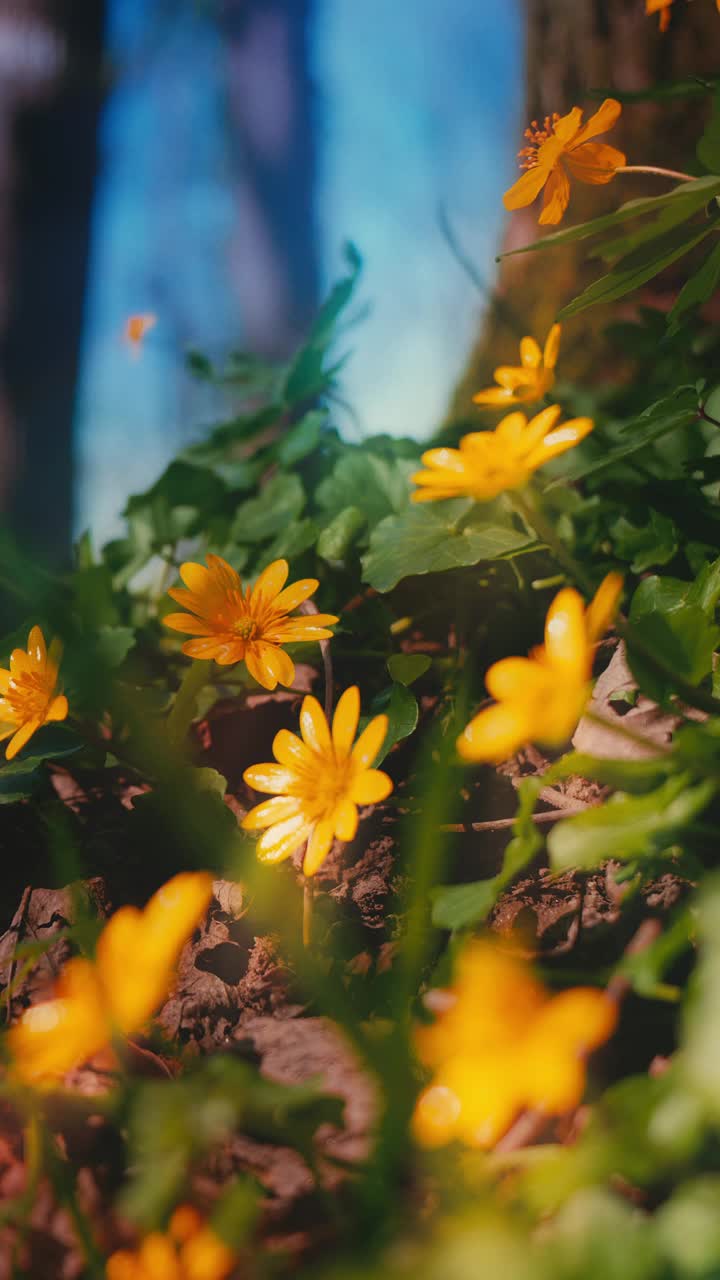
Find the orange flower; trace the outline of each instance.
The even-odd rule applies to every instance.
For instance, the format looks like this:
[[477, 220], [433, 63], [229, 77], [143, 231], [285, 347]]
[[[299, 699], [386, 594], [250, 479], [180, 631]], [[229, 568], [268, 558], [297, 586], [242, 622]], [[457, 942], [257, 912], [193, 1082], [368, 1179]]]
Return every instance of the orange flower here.
[[129, 315], [125, 325], [125, 338], [137, 353], [147, 333], [154, 328], [157, 322], [157, 318], [153, 313]]
[[178, 874], [156, 892], [142, 911], [128, 905], [116, 911], [99, 937], [94, 962], [75, 957], [64, 967], [52, 999], [29, 1008], [9, 1033], [10, 1050], [18, 1077], [28, 1084], [43, 1084], [58, 1078], [104, 1049], [116, 1033], [128, 1036], [140, 1030], [171, 988], [176, 963], [183, 945], [206, 911], [212, 892], [212, 877], [204, 872]]
[[435, 1146], [458, 1140], [475, 1147], [491, 1147], [505, 1134], [522, 1110], [531, 1109], [557, 1116], [573, 1109], [580, 1103], [585, 1087], [585, 1056], [611, 1036], [617, 1021], [617, 1005], [601, 991], [576, 987], [551, 997], [535, 979], [526, 964], [490, 942], [472, 942], [461, 955], [455, 987], [441, 994], [441, 1011], [433, 1025], [417, 1030], [417, 1045], [420, 1059], [434, 1071], [433, 1080], [418, 1098], [413, 1123], [416, 1138], [424, 1146]]
[[59, 665], [62, 647], [58, 640], [53, 640], [48, 652], [41, 628], [35, 625], [29, 633], [27, 652], [16, 648], [11, 654], [9, 670], [0, 669], [0, 741], [10, 738], [6, 751], [6, 759], [12, 759], [42, 725], [48, 722], [64, 720], [68, 714], [68, 702], [65, 696], [56, 692]]
[[138, 1249], [117, 1251], [108, 1260], [106, 1271], [107, 1280], [224, 1280], [232, 1269], [235, 1259], [233, 1253], [204, 1221], [198, 1211], [189, 1205], [183, 1205], [176, 1210], [171, 1218], [167, 1233], [153, 1232], [144, 1239]]
[[522, 412], [514, 412], [503, 418], [494, 431], [474, 432], [461, 438], [458, 449], [444, 447], [427, 450], [421, 457], [426, 469], [415, 473], [411, 479], [421, 487], [410, 495], [414, 502], [423, 502], [458, 497], [471, 497], [478, 501], [489, 501], [504, 491], [521, 488], [527, 483], [532, 473], [552, 459], [578, 444], [593, 429], [594, 423], [590, 418], [579, 418], [557, 425], [562, 412], [560, 406], [554, 405], [543, 410], [530, 420]]
[[522, 339], [520, 345], [520, 366], [501, 366], [496, 368], [493, 375], [498, 386], [483, 389], [473, 396], [473, 401], [478, 404], [497, 407], [513, 404], [530, 403], [542, 399], [554, 384], [554, 371], [558, 356], [561, 325], [555, 324], [551, 327], [542, 352], [534, 337], [527, 336]]
[[457, 741], [458, 752], [464, 759], [477, 763], [500, 763], [531, 741], [553, 748], [562, 746], [572, 734], [581, 716], [589, 695], [594, 645], [607, 628], [615, 613], [624, 581], [620, 574], [611, 573], [606, 576], [586, 611], [579, 593], [571, 588], [562, 589], [552, 602], [546, 618], [544, 645], [535, 649], [525, 658], [519, 656], [502, 659], [487, 670], [485, 681], [488, 692], [496, 701], [473, 717]]
[[325, 714], [315, 697], [305, 697], [300, 714], [301, 739], [286, 730], [280, 730], [273, 741], [273, 753], [277, 762], [257, 765], [245, 770], [244, 780], [258, 791], [270, 793], [272, 798], [251, 809], [241, 824], [247, 831], [263, 830], [257, 845], [258, 855], [263, 862], [275, 863], [285, 859], [307, 842], [303, 866], [305, 876], [313, 876], [328, 854], [334, 837], [346, 842], [353, 839], [358, 825], [358, 806], [377, 803], [388, 797], [393, 787], [387, 773], [371, 768], [387, 734], [388, 720], [384, 714], [372, 718], [355, 742], [360, 712], [360, 696], [357, 686], [346, 690], [338, 701], [330, 730]]
[[545, 187], [545, 193], [539, 223], [543, 225], [559, 223], [569, 202], [570, 186], [567, 170], [576, 179], [591, 184], [608, 183], [626, 162], [625, 154], [607, 144], [589, 141], [614, 126], [621, 113], [621, 103], [610, 98], [605, 100], [582, 128], [582, 110], [576, 106], [565, 116], [546, 117], [542, 127], [535, 120], [524, 133], [530, 144], [520, 151], [521, 167], [527, 170], [505, 194], [503, 200], [506, 209], [515, 210], [530, 205]]
[[272, 690], [278, 685], [292, 686], [295, 670], [293, 662], [281, 646], [291, 643], [316, 641], [333, 637], [327, 627], [339, 621], [335, 615], [315, 614], [292, 618], [287, 615], [315, 592], [319, 584], [316, 579], [301, 580], [283, 590], [289, 571], [287, 560], [276, 560], [263, 570], [254, 586], [244, 589], [238, 573], [221, 556], [207, 554], [207, 567], [189, 561], [180, 566], [180, 574], [188, 590], [173, 587], [168, 594], [191, 612], [168, 614], [163, 621], [167, 627], [199, 638], [184, 642], [182, 649], [188, 656], [199, 659], [214, 659], [219, 665], [230, 665], [245, 661], [248, 671], [265, 689]]

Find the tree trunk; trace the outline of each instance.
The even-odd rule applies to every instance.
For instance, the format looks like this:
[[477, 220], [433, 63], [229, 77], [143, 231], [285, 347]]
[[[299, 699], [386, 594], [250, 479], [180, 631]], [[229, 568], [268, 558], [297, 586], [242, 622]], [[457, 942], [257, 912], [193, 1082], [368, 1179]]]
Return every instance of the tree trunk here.
[[[526, 121], [583, 106], [586, 120], [600, 102], [588, 92], [638, 91], [660, 82], [694, 75], [717, 74], [717, 50], [720, 44], [720, 18], [713, 0], [674, 0], [670, 28], [660, 35], [656, 16], [646, 17], [643, 0], [526, 0]], [[551, 250], [540, 258], [534, 253], [504, 260], [499, 268], [496, 292], [451, 407], [451, 418], [478, 418], [470, 397], [479, 388], [491, 383], [494, 366], [517, 362], [518, 337], [530, 332], [542, 340], [561, 307], [599, 274], [597, 262], [588, 263], [586, 242]], [[620, 121], [607, 140], [626, 152], [628, 164], [656, 165], [687, 171], [710, 105], [707, 95], [625, 105]], [[570, 205], [563, 222], [570, 225], [605, 213], [630, 199], [666, 191], [668, 179], [622, 173], [604, 187], [571, 182]], [[600, 344], [593, 338], [608, 320], [608, 309], [599, 306], [565, 324], [561, 357], [563, 377], [583, 380], [607, 373]], [[502, 250], [515, 249], [540, 237], [539, 203], [509, 215]], [[663, 287], [672, 287], [671, 275], [663, 275]], [[681, 278], [687, 264], [681, 260], [677, 269]], [[652, 287], [642, 301], [653, 299]]]

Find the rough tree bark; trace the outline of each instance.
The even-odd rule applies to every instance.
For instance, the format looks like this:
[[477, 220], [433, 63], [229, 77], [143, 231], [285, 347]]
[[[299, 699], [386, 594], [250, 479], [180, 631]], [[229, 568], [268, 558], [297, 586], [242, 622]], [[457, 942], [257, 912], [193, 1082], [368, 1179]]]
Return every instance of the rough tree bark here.
[[[526, 15], [526, 121], [581, 105], [588, 116], [599, 104], [588, 96], [590, 90], [638, 91], [656, 83], [693, 75], [717, 74], [720, 61], [720, 17], [712, 0], [674, 0], [670, 29], [661, 36], [656, 17], [645, 17], [643, 0], [524, 0]], [[451, 407], [451, 418], [478, 417], [470, 399], [474, 391], [492, 381], [492, 369], [499, 363], [515, 363], [520, 333], [545, 334], [561, 306], [598, 275], [597, 264], [587, 264], [584, 244], [563, 247], [540, 259], [532, 254], [504, 260], [498, 269], [496, 292]], [[608, 141], [624, 150], [629, 162], [686, 170], [709, 108], [707, 96], [628, 105]], [[668, 190], [667, 179], [622, 174], [606, 186], [572, 185], [570, 205], [564, 220], [568, 225], [597, 216], [627, 200]], [[607, 310], [599, 307], [568, 322], [563, 335], [562, 376], [582, 378], [607, 374], [596, 341], [588, 342], [589, 329], [595, 332], [607, 321]], [[502, 250], [520, 247], [540, 237], [537, 205], [509, 215]], [[663, 292], [673, 285], [667, 273], [662, 280]], [[522, 333], [512, 324], [517, 316]]]

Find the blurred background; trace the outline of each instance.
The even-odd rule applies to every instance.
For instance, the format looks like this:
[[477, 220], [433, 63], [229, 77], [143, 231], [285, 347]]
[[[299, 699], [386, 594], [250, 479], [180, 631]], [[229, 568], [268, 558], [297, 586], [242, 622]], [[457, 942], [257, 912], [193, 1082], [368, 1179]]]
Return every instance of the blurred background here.
[[[357, 322], [346, 344], [354, 349], [341, 388], [349, 406], [342, 427], [355, 438], [378, 431], [426, 435], [442, 418], [479, 326], [484, 299], [448, 244], [448, 224], [482, 277], [491, 278], [502, 225], [501, 194], [512, 178], [523, 107], [521, 0], [361, 0], [0, 0], [0, 491], [6, 517], [24, 542], [59, 560], [75, 535], [88, 526], [98, 544], [117, 532], [126, 495], [147, 486], [173, 453], [228, 410], [222, 394], [188, 375], [183, 353], [195, 347], [215, 358], [240, 347], [281, 359], [294, 348], [340, 267], [343, 241], [353, 240], [366, 260]], [[155, 317], [141, 343], [129, 342], [125, 326], [131, 315]]]

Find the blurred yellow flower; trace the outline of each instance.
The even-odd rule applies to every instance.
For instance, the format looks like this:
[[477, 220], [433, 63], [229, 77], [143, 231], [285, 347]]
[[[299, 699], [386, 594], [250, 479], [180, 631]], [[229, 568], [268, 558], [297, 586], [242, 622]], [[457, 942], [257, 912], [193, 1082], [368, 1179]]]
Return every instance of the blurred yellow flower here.
[[107, 1047], [116, 1033], [128, 1036], [140, 1030], [170, 989], [179, 953], [206, 910], [212, 893], [212, 877], [206, 872], [177, 874], [152, 896], [143, 911], [127, 905], [113, 914], [99, 938], [94, 963], [81, 957], [70, 960], [60, 975], [53, 998], [28, 1009], [9, 1033], [10, 1050], [16, 1075], [27, 1084], [42, 1084], [58, 1078]]
[[170, 1221], [167, 1233], [154, 1232], [145, 1237], [137, 1250], [121, 1250], [114, 1253], [107, 1262], [106, 1273], [107, 1280], [225, 1280], [232, 1269], [235, 1261], [234, 1254], [204, 1221], [198, 1211], [190, 1205], [183, 1205], [176, 1210]]
[[554, 384], [555, 377], [554, 372], [559, 350], [561, 326], [555, 323], [549, 331], [543, 351], [533, 337], [527, 336], [522, 339], [520, 345], [520, 366], [500, 366], [493, 371], [497, 386], [483, 389], [473, 396], [473, 401], [478, 404], [495, 407], [534, 402], [543, 398]]
[[128, 316], [125, 325], [124, 334], [127, 341], [137, 354], [147, 333], [151, 331], [157, 323], [157, 317], [151, 313], [139, 313]]
[[48, 652], [41, 628], [35, 625], [29, 633], [27, 653], [21, 649], [14, 649], [10, 658], [10, 670], [0, 668], [0, 741], [10, 738], [6, 750], [6, 759], [12, 759], [44, 723], [64, 720], [68, 714], [68, 703], [65, 696], [56, 692], [62, 646], [58, 640], [53, 640]]
[[412, 478], [420, 488], [411, 494], [415, 502], [432, 501], [467, 496], [479, 501], [489, 501], [504, 491], [522, 488], [535, 470], [577, 444], [592, 431], [594, 424], [590, 418], [577, 418], [556, 426], [562, 413], [560, 406], [552, 405], [529, 420], [523, 412], [514, 412], [503, 418], [494, 431], [475, 432], [462, 437], [458, 449], [445, 447], [429, 449], [421, 457], [426, 469], [415, 473]]
[[327, 627], [339, 621], [336, 616], [318, 613], [292, 618], [287, 615], [315, 592], [319, 584], [316, 579], [301, 580], [283, 590], [289, 571], [288, 563], [283, 559], [272, 562], [260, 575], [254, 587], [244, 588], [237, 572], [220, 556], [207, 554], [207, 567], [189, 561], [180, 566], [180, 574], [187, 589], [173, 587], [168, 594], [191, 612], [169, 614], [163, 620], [168, 627], [199, 638], [184, 642], [182, 651], [194, 659], [212, 659], [224, 666], [244, 661], [252, 677], [267, 690], [274, 690], [278, 683], [290, 687], [295, 675], [294, 663], [280, 645], [316, 641], [333, 637]]
[[537, 981], [526, 964], [490, 942], [473, 942], [461, 954], [455, 987], [439, 995], [441, 1011], [433, 1025], [417, 1030], [417, 1046], [420, 1059], [433, 1070], [433, 1079], [417, 1100], [413, 1124], [415, 1136], [423, 1146], [437, 1146], [456, 1140], [478, 1147], [492, 1147], [526, 1108], [558, 1116], [578, 1106], [585, 1088], [587, 1054], [609, 1038], [617, 1024], [617, 1005], [599, 989], [575, 988], [551, 997]]
[[494, 705], [480, 711], [469, 723], [457, 741], [458, 752], [465, 759], [473, 762], [499, 763], [531, 741], [550, 747], [559, 747], [569, 739], [581, 716], [590, 691], [594, 645], [611, 622], [617, 607], [623, 583], [620, 574], [612, 573], [606, 576], [586, 611], [579, 593], [572, 588], [565, 588], [556, 595], [546, 616], [544, 645], [532, 650], [528, 657], [508, 657], [492, 665], [486, 673], [485, 681], [488, 692], [495, 700]]
[[[647, 16], [657, 12], [659, 16], [659, 30], [664, 33], [669, 27], [671, 15], [671, 6], [675, 0], [646, 0], [645, 5], [645, 11]], [[720, 14], [720, 0], [716, 0], [716, 8]]]
[[280, 730], [272, 742], [276, 763], [259, 764], [244, 771], [244, 780], [257, 791], [270, 793], [273, 797], [250, 810], [242, 824], [247, 831], [263, 830], [256, 846], [261, 861], [274, 864], [289, 857], [307, 841], [303, 869], [306, 876], [315, 875], [328, 853], [335, 837], [342, 841], [352, 841], [358, 825], [357, 806], [379, 803], [392, 792], [392, 782], [388, 775], [371, 767], [387, 735], [388, 719], [384, 714], [372, 718], [355, 742], [360, 712], [360, 694], [355, 685], [344, 692], [338, 702], [330, 727], [324, 712], [315, 697], [305, 697], [300, 714], [300, 738], [286, 730]]
[[556, 113], [546, 118], [541, 126], [535, 119], [524, 133], [529, 144], [518, 153], [522, 168], [527, 170], [503, 196], [505, 209], [514, 210], [530, 205], [545, 187], [543, 206], [539, 221], [541, 225], [559, 223], [569, 202], [570, 186], [567, 170], [575, 178], [588, 184], [603, 184], [611, 181], [617, 170], [625, 166], [625, 154], [608, 144], [589, 141], [612, 128], [620, 117], [622, 106], [617, 100], [608, 97], [582, 127], [582, 109], [575, 107], [562, 118]]

